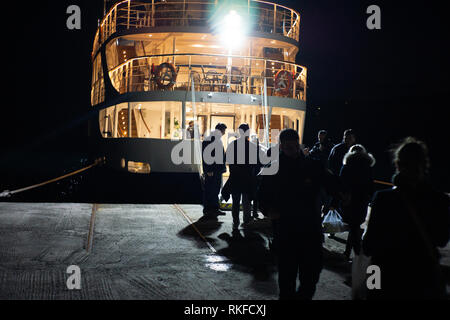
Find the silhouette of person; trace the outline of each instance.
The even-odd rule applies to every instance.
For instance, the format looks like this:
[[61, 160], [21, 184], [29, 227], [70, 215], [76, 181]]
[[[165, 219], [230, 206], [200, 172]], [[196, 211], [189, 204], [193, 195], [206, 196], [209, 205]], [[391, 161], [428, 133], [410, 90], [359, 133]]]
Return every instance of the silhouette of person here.
[[321, 161], [326, 168], [327, 164], [328, 158], [332, 149], [334, 145], [328, 137], [328, 132], [324, 130], [320, 130], [318, 134], [318, 140], [309, 152], [309, 156], [315, 159], [316, 160]]
[[362, 233], [361, 225], [364, 221], [367, 213], [367, 207], [373, 195], [374, 190], [372, 168], [375, 164], [375, 158], [361, 145], [354, 145], [344, 157], [340, 177], [343, 188], [343, 192], [347, 194], [348, 201], [343, 203], [343, 220], [350, 225], [350, 230], [348, 235], [346, 248], [344, 254], [349, 259], [351, 252], [352, 247], [358, 256], [360, 252], [360, 244]]
[[[202, 142], [202, 147], [204, 179], [203, 205], [204, 207], [203, 211], [204, 215], [210, 216], [225, 215], [225, 212], [219, 211], [219, 198], [218, 198], [222, 184], [222, 175], [226, 172], [225, 157], [225, 153], [221, 138], [225, 133], [227, 126], [222, 123], [218, 123], [214, 131]], [[212, 144], [216, 144], [216, 148], [212, 148], [210, 153], [205, 152], [205, 149]], [[205, 158], [206, 157], [213, 159], [212, 163], [208, 163]], [[216, 150], [220, 150], [220, 154], [216, 154]]]
[[445, 299], [446, 292], [445, 281], [439, 262], [440, 257], [437, 248], [446, 246], [450, 238], [449, 197], [445, 194], [434, 189], [429, 181], [428, 174], [430, 164], [426, 145], [414, 138], [408, 136], [394, 151], [394, 162], [396, 169], [396, 173], [393, 178], [394, 188], [377, 192], [371, 203], [371, 210], [367, 217], [368, 222], [362, 245], [365, 254], [371, 257], [371, 264], [379, 266], [381, 271], [382, 283], [380, 290], [369, 290], [367, 299]]
[[[322, 268], [322, 249], [323, 239], [321, 215], [317, 207], [317, 197], [322, 186], [336, 198], [338, 189], [337, 177], [324, 168], [320, 162], [306, 157], [300, 147], [298, 133], [290, 128], [282, 131], [279, 138], [280, 144], [279, 168], [278, 173], [272, 176], [263, 176], [258, 195], [258, 199], [261, 208], [275, 218], [274, 240], [278, 257], [278, 271], [279, 295], [280, 299], [312, 299], [316, 290]], [[296, 292], [297, 275], [300, 280], [300, 286]]]
[[[334, 145], [331, 141], [326, 130], [320, 130], [318, 133], [318, 140], [315, 144], [310, 150], [306, 150], [306, 155], [313, 159], [321, 162], [324, 167], [328, 167], [328, 158], [332, 149]], [[330, 200], [326, 193], [323, 187], [320, 192], [318, 203], [319, 209], [327, 205], [330, 201]]]
[[345, 154], [349, 151], [350, 147], [356, 143], [356, 135], [352, 129], [349, 129], [344, 132], [344, 135], [342, 143], [338, 144], [332, 148], [328, 160], [328, 165], [330, 170], [337, 176], [339, 176]]
[[241, 124], [239, 128], [239, 135], [238, 139], [231, 142], [227, 149], [227, 162], [229, 163], [230, 173], [231, 192], [233, 202], [232, 206], [233, 226], [234, 230], [238, 229], [240, 222], [240, 216], [239, 218], [241, 198], [242, 198], [244, 227], [248, 225], [252, 220], [251, 211], [251, 201], [254, 196], [254, 190], [256, 187], [256, 169], [258, 161], [258, 149], [257, 145], [249, 140], [250, 132], [250, 128], [248, 124]]

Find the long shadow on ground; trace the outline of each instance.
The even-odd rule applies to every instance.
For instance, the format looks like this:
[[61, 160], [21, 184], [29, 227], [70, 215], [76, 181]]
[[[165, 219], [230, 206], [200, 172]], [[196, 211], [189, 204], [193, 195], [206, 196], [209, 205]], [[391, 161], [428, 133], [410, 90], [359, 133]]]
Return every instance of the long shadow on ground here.
[[218, 251], [218, 254], [223, 256], [229, 259], [235, 269], [252, 274], [256, 280], [263, 281], [271, 279], [271, 275], [275, 272], [275, 258], [272, 252], [266, 246], [267, 241], [260, 233], [255, 230], [242, 230], [244, 231], [235, 230], [231, 235], [227, 233], [223, 233], [218, 237], [227, 242], [228, 246]]
[[[203, 216], [197, 221], [191, 225], [186, 226], [185, 228], [178, 232], [178, 234], [180, 237], [192, 240], [195, 240], [197, 247], [205, 247], [205, 239], [213, 245], [217, 240], [209, 236], [211, 235], [221, 228], [223, 222], [218, 221], [217, 217], [212, 218], [208, 217], [208, 218]], [[203, 239], [201, 235], [205, 236]]]

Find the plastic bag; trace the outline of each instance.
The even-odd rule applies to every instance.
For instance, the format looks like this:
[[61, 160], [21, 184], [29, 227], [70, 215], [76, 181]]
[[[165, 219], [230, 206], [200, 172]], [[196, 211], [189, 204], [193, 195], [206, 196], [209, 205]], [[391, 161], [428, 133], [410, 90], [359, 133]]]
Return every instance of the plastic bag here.
[[330, 210], [326, 215], [323, 220], [323, 232], [332, 234], [345, 232], [350, 230], [348, 224], [344, 223], [341, 216], [340, 215], [336, 210]]

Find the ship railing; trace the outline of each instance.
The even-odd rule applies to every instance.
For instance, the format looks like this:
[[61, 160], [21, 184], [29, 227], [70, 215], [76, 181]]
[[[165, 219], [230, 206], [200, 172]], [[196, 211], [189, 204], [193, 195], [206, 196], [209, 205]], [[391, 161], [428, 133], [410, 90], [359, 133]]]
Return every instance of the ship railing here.
[[[167, 54], [161, 55], [135, 57], [110, 70], [109, 75], [112, 83], [116, 90], [121, 94], [132, 92], [191, 90], [191, 79], [194, 78], [194, 86], [196, 91], [218, 92], [259, 95], [263, 92], [264, 80], [266, 78], [267, 94], [271, 96], [279, 96], [306, 101], [307, 85], [307, 68], [290, 62], [253, 57], [233, 56], [209, 54]], [[289, 71], [292, 79], [279, 86], [275, 84], [276, 75], [282, 70]], [[158, 74], [158, 66], [166, 63], [172, 65], [176, 74]]]
[[[120, 2], [111, 8], [100, 24], [99, 28], [95, 37], [94, 50], [95, 54], [101, 45], [112, 35], [118, 31], [154, 27], [187, 26], [195, 26], [208, 27], [213, 23], [216, 7], [220, 5], [220, 1], [206, 0], [165, 0], [167, 1], [157, 0], [147, 3], [128, 0]], [[248, 21], [252, 21], [251, 30], [258, 32], [277, 34], [299, 41], [300, 15], [295, 11], [284, 6], [264, 1], [254, 0], [249, 0], [247, 5], [236, 5], [236, 8], [248, 14]]]
[[94, 105], [104, 102], [105, 98], [105, 90], [103, 72], [101, 67], [101, 63], [100, 59], [96, 59], [94, 62], [94, 70], [97, 72], [93, 72], [92, 78], [91, 99], [91, 104]]
[[91, 105], [96, 105], [105, 101], [105, 89], [103, 80], [97, 80], [99, 81], [95, 81], [92, 85], [91, 92]]

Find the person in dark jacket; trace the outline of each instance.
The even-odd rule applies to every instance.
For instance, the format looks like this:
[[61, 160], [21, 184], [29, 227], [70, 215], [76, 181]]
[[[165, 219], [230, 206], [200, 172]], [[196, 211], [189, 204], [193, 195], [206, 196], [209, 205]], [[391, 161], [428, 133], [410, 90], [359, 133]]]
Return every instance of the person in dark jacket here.
[[[290, 129], [282, 130], [279, 138], [280, 144], [279, 168], [278, 173], [272, 176], [263, 176], [259, 192], [259, 201], [262, 212], [271, 217], [277, 222], [274, 236], [277, 246], [280, 299], [312, 299], [315, 292], [322, 268], [322, 251], [323, 237], [320, 213], [317, 209], [316, 201], [320, 188], [324, 185], [334, 196], [337, 191], [337, 178], [322, 166], [320, 162], [305, 157], [299, 144], [299, 137], [297, 131]], [[296, 290], [297, 275], [300, 280], [300, 287]]]
[[248, 124], [242, 124], [239, 128], [239, 138], [228, 145], [226, 158], [230, 169], [230, 175], [229, 179], [232, 198], [233, 230], [237, 230], [240, 224], [240, 219], [239, 215], [240, 211], [241, 198], [242, 198], [243, 212], [243, 226], [247, 226], [252, 220], [251, 211], [251, 201], [254, 197], [256, 185], [256, 169], [258, 165], [258, 146], [254, 143], [249, 141], [250, 129]]
[[[224, 215], [226, 214], [219, 210], [219, 198], [218, 198], [222, 184], [222, 175], [226, 172], [225, 157], [225, 153], [221, 139], [221, 138], [225, 133], [227, 127], [224, 123], [219, 123], [216, 128], [202, 143], [202, 161], [204, 176], [203, 206], [204, 206], [203, 212], [205, 216]], [[215, 153], [219, 150], [219, 154]]]
[[328, 138], [328, 134], [326, 130], [321, 130], [318, 134], [318, 140], [309, 152], [309, 156], [314, 159], [320, 161], [321, 161], [325, 168], [326, 167], [327, 167], [328, 158], [332, 149], [334, 146], [330, 139]]
[[390, 190], [378, 191], [371, 203], [371, 210], [363, 240], [362, 247], [365, 254], [371, 257], [371, 264], [379, 266], [381, 273], [381, 289], [368, 291], [368, 299], [445, 299], [445, 279], [440, 268], [438, 247], [443, 247], [447, 245], [450, 235], [449, 196], [434, 189], [429, 182], [428, 176], [429, 162], [427, 148], [424, 143], [413, 138], [408, 137], [394, 150], [394, 161], [397, 171], [393, 178], [394, 188]]
[[[326, 169], [328, 166], [328, 158], [332, 149], [334, 145], [329, 138], [327, 131], [321, 130], [318, 134], [318, 140], [311, 150], [306, 153], [310, 158], [321, 162]], [[323, 187], [320, 192], [318, 205], [320, 209], [321, 208], [331, 201], [330, 200], [326, 193]]]
[[372, 168], [376, 162], [374, 157], [361, 145], [354, 145], [344, 157], [343, 162], [343, 166], [340, 173], [341, 182], [343, 187], [343, 191], [346, 195], [347, 201], [343, 203], [343, 221], [349, 224], [350, 230], [348, 235], [346, 248], [344, 254], [349, 259], [352, 247], [358, 256], [360, 252], [360, 245], [362, 233], [361, 224], [365, 221], [368, 205], [373, 195], [374, 188]]
[[339, 176], [345, 154], [349, 151], [350, 147], [356, 143], [356, 137], [354, 131], [351, 129], [349, 129], [344, 132], [343, 142], [333, 147], [330, 153], [328, 160], [328, 168], [337, 176]]

